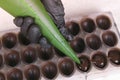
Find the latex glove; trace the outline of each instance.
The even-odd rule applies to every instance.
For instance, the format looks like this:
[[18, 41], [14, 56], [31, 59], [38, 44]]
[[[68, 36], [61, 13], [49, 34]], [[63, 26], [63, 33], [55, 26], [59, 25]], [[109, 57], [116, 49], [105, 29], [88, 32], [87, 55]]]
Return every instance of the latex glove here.
[[[49, 47], [50, 45], [48, 41], [42, 36], [40, 31], [38, 27], [39, 26], [34, 23], [34, 19], [33, 18], [28, 16], [24, 17], [18, 16], [20, 17], [16, 17], [14, 20], [14, 24], [19, 27], [21, 28], [21, 33], [26, 37], [33, 43], [38, 43], [38, 42], [44, 47]], [[60, 31], [63, 35], [68, 41], [72, 40], [72, 36], [67, 30], [65, 27], [64, 14], [65, 14], [64, 12], [64, 8], [62, 4], [61, 0], [43, 0], [40, 2], [42, 2], [49, 14], [53, 20], [55, 24], [56, 24]]]

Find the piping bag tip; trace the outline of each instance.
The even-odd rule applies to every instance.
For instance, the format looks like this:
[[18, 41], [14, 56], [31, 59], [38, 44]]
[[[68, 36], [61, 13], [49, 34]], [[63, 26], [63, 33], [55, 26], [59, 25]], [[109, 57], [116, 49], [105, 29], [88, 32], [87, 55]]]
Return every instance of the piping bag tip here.
[[[75, 53], [70, 47], [67, 42], [61, 34], [52, 20], [46, 11], [44, 7], [40, 1], [38, 0], [0, 0], [0, 7], [2, 8], [13, 16], [15, 17], [20, 16], [30, 16], [35, 18], [36, 25], [37, 24], [38, 24], [40, 28], [43, 35], [55, 46], [65, 54], [71, 58], [72, 58], [72, 60], [78, 64], [80, 64], [80, 60], [79, 59], [74, 53]], [[23, 4], [20, 4], [21, 3]], [[34, 4], [31, 4], [32, 3]]]
[[79, 59], [77, 58], [73, 60], [78, 64], [80, 64], [81, 63]]
[[75, 55], [76, 56], [69, 57], [72, 58], [75, 63], [80, 64], [81, 63], [79, 58]]

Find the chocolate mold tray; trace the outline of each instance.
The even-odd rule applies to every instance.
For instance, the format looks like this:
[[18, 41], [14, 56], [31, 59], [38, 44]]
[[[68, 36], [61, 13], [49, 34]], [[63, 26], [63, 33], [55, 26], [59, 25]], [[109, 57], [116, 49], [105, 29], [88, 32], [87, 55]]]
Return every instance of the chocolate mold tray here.
[[19, 28], [13, 29], [14, 30], [4, 31], [0, 32], [0, 79], [5, 80], [62, 80], [73, 80], [71, 79], [80, 80], [91, 80], [97, 77], [104, 76], [105, 76], [104, 72], [107, 72], [111, 70], [115, 70], [115, 69], [119, 68], [120, 62], [120, 48], [119, 50], [120, 44], [119, 38], [119, 33], [114, 20], [111, 13], [109, 12], [104, 12], [100, 13], [91, 14], [84, 16], [80, 16], [72, 18], [66, 19], [66, 27], [68, 30], [73, 36], [73, 40], [69, 42], [69, 43], [73, 49], [75, 51], [81, 62], [81, 64], [80, 65], [75, 63], [69, 58], [64, 55], [59, 51], [53, 47], [48, 50], [48, 52], [42, 52], [42, 49], [39, 44], [34, 44], [29, 42], [29, 40], [24, 37], [19, 31]]

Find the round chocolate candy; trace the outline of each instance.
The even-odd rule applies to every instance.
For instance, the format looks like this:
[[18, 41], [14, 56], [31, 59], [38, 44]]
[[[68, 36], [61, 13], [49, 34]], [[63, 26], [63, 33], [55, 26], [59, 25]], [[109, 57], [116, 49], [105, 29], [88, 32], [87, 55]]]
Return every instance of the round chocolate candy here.
[[100, 48], [102, 43], [101, 42], [100, 38], [96, 35], [94, 34], [92, 34], [86, 37], [86, 42], [89, 47], [94, 50], [96, 50]]
[[74, 51], [78, 53], [80, 53], [84, 51], [85, 47], [85, 43], [83, 39], [78, 37], [76, 38], [72, 41], [71, 42], [70, 44]]
[[97, 16], [96, 20], [97, 26], [101, 29], [106, 30], [110, 28], [111, 26], [111, 22], [109, 18], [110, 17], [108, 17], [104, 15], [99, 15], [101, 16]]
[[65, 57], [66, 55], [56, 48], [54, 48], [55, 54], [61, 57]]
[[97, 51], [97, 52], [93, 54], [91, 59], [93, 64], [98, 68], [102, 69], [106, 67], [107, 63], [107, 58], [105, 54], [106, 53], [100, 52], [102, 51]]
[[109, 57], [110, 62], [116, 65], [120, 65], [120, 49], [116, 48], [112, 48], [114, 49], [109, 50], [108, 55], [108, 59]]
[[53, 52], [52, 47], [48, 48], [40, 47], [38, 49], [38, 54], [40, 59], [45, 60], [49, 60], [50, 59], [54, 56]]
[[116, 45], [117, 43], [117, 37], [115, 33], [111, 31], [107, 31], [102, 34], [102, 39], [105, 44], [111, 47]]
[[20, 61], [20, 57], [19, 52], [15, 51], [16, 50], [12, 50], [6, 54], [5, 55], [5, 60], [6, 64], [12, 67], [16, 66], [16, 64], [17, 66]]
[[75, 36], [76, 35], [80, 32], [80, 29], [79, 24], [78, 24], [74, 22], [68, 22], [66, 25], [66, 27], [71, 34]]
[[0, 80], [6, 80], [5, 77], [5, 76], [1, 71], [0, 73]]
[[17, 38], [15, 34], [13, 33], [7, 33], [3, 35], [2, 39], [2, 43], [5, 48], [9, 48], [10, 49], [14, 47], [17, 43]]
[[46, 62], [42, 67], [41, 69], [42, 71], [43, 76], [47, 78], [52, 80], [54, 78], [57, 76], [57, 72], [58, 72], [56, 64], [52, 62]]
[[32, 63], [37, 59], [37, 55], [35, 49], [32, 47], [28, 46], [22, 53], [22, 60], [26, 63]]
[[30, 65], [26, 66], [26, 67], [24, 71], [25, 76], [27, 80], [39, 80], [40, 76], [40, 70], [37, 66], [33, 65]]
[[29, 45], [30, 43], [30, 41], [20, 32], [19, 31], [18, 37], [20, 44], [25, 45]]
[[94, 21], [90, 18], [84, 18], [82, 19], [80, 25], [81, 23], [81, 28], [86, 32], [90, 33], [94, 31], [96, 28]]
[[74, 64], [72, 60], [68, 58], [62, 58], [64, 59], [60, 60], [59, 65], [58, 63], [59, 70], [61, 73], [62, 74], [66, 76], [68, 76], [72, 75], [72, 74], [74, 71]]
[[7, 80], [23, 80], [23, 76], [22, 71], [16, 68], [14, 68], [10, 70], [7, 75]]
[[78, 57], [80, 58], [79, 59], [81, 63], [80, 64], [76, 64], [77, 68], [82, 72], [88, 72], [89, 71], [91, 67], [91, 63], [89, 58], [87, 56], [83, 55]]

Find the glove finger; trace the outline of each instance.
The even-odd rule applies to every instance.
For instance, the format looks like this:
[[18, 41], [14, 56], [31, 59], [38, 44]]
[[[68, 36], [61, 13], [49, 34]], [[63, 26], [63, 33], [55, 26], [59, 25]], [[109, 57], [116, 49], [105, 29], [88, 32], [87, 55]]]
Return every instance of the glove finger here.
[[64, 36], [67, 41], [69, 41], [73, 40], [73, 35], [69, 33], [67, 29], [65, 27], [61, 27], [59, 30], [63, 36]]
[[61, 0], [41, 0], [41, 1], [43, 4], [45, 8], [50, 15], [54, 22], [57, 26], [58, 28], [62, 26], [59, 25], [65, 25], [64, 17], [65, 13], [64, 12], [64, 8], [62, 3]]
[[35, 24], [32, 24], [29, 29], [27, 34], [27, 38], [31, 41], [30, 42], [34, 43], [38, 43], [41, 36], [41, 33], [39, 29], [39, 26]]
[[34, 19], [33, 18], [28, 16], [29, 17], [25, 17], [22, 25], [21, 26], [21, 32], [25, 37], [27, 34], [28, 30], [30, 26], [30, 25], [34, 23]]
[[45, 37], [41, 37], [39, 41], [40, 46], [44, 48], [50, 48], [51, 46], [51, 44], [49, 43]]
[[23, 23], [23, 17], [15, 17], [15, 19], [13, 21], [16, 26], [21, 27]]

